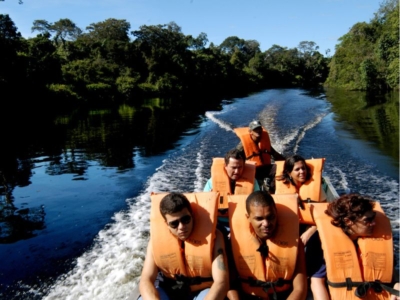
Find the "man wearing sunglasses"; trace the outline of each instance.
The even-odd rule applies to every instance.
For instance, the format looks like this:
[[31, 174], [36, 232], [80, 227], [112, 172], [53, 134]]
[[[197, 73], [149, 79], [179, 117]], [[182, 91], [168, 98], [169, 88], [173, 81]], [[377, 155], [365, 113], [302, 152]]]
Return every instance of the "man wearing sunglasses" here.
[[[225, 299], [228, 289], [228, 269], [226, 261], [224, 240], [222, 235], [215, 227], [215, 220], [211, 220], [209, 216], [215, 216], [216, 204], [215, 195], [213, 201], [199, 201], [190, 203], [186, 196], [180, 193], [170, 193], [163, 197], [159, 203], [159, 212], [155, 212], [152, 205], [150, 238], [139, 286], [142, 299], [183, 299], [187, 300], [214, 299]], [[152, 197], [152, 204], [157, 203]], [[201, 207], [199, 203], [205, 203]]]

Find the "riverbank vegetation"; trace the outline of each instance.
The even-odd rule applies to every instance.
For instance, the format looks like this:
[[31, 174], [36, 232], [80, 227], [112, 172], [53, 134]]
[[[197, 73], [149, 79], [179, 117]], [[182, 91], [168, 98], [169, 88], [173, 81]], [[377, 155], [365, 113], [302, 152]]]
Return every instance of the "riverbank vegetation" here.
[[[377, 91], [382, 92], [398, 88], [399, 84], [399, 3], [393, 0], [386, 0], [370, 23], [357, 23], [341, 38], [332, 57], [322, 55], [316, 43], [311, 41], [301, 41], [295, 49], [274, 45], [263, 53], [257, 40], [245, 40], [235, 36], [227, 37], [219, 46], [209, 42], [205, 32], [196, 37], [184, 34], [178, 24], [173, 22], [163, 25], [142, 25], [138, 30], [130, 31], [130, 25], [126, 20], [110, 19], [90, 24], [83, 31], [71, 19], [61, 19], [53, 23], [43, 20], [34, 21], [32, 29], [38, 36], [27, 39], [23, 38], [9, 15], [0, 15], [0, 46], [2, 50], [0, 76], [0, 86], [4, 94], [12, 94], [14, 100], [7, 105], [14, 109], [28, 109], [67, 110], [84, 105], [109, 105], [122, 102], [136, 104], [149, 97], [162, 97], [187, 99], [185, 95], [196, 95], [204, 101], [256, 91], [263, 88], [292, 87], [308, 88], [326, 86], [351, 90]], [[33, 102], [32, 95], [40, 95]]]

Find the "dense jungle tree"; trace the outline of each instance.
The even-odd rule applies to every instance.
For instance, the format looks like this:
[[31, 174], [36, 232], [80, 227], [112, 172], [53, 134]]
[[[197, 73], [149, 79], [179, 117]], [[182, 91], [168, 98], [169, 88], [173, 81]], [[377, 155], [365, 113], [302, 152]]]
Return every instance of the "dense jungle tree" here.
[[50, 34], [40, 34], [26, 41], [26, 46], [23, 57], [25, 57], [26, 73], [26, 82], [33, 88], [43, 88], [47, 85], [61, 81], [61, 61], [56, 51], [56, 47], [49, 38]]
[[309, 41], [303, 41], [299, 43], [297, 48], [300, 59], [301, 64], [300, 69], [300, 73], [296, 75], [302, 86], [307, 87], [318, 85], [324, 82], [328, 72], [327, 59], [318, 51], [319, 47], [317, 46], [315, 42]]
[[49, 34], [53, 36], [53, 39], [56, 44], [57, 45], [61, 44], [65, 45], [66, 41], [75, 41], [83, 31], [73, 22], [67, 18], [65, 19], [61, 19], [53, 23], [49, 23], [48, 21], [44, 20], [35, 20], [31, 29], [33, 32], [37, 31], [44, 34]]
[[18, 83], [19, 74], [21, 69], [19, 63], [18, 51], [21, 50], [22, 46], [21, 35], [14, 23], [11, 19], [8, 14], [0, 14], [0, 47], [1, 51], [0, 60], [0, 86], [5, 87], [10, 84]]
[[336, 47], [336, 52], [331, 61], [330, 66], [330, 70], [326, 85], [332, 87], [338, 87], [353, 90], [384, 91], [399, 87], [399, 60], [398, 56], [399, 50], [399, 3], [395, 0], [387, 0], [382, 3], [378, 12], [372, 20], [368, 23], [364, 22], [355, 24], [350, 31], [339, 39], [340, 43]]
[[192, 39], [187, 37], [181, 32], [181, 28], [173, 22], [170, 23], [165, 25], [149, 26], [144, 25], [132, 33], [135, 38], [134, 43], [136, 50], [140, 52], [145, 62], [147, 69], [147, 74], [142, 74], [144, 81], [141, 87], [161, 93], [168, 91], [180, 91], [187, 87], [185, 82], [187, 66], [190, 62], [192, 54], [188, 49], [190, 45], [188, 40]]

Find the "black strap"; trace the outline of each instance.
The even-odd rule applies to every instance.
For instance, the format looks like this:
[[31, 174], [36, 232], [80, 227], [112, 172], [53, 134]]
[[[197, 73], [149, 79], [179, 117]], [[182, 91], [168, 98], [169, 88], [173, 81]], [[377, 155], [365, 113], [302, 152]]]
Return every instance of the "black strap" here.
[[260, 152], [256, 153], [257, 152], [253, 152], [250, 156], [246, 157], [246, 160], [248, 160], [254, 157], [255, 156], [260, 156], [260, 158], [262, 154], [265, 153], [269, 154], [268, 150], [264, 149], [266, 150], [260, 150]]
[[202, 277], [198, 276], [194, 277], [187, 277], [181, 274], [177, 274], [176, 276], [175, 274], [175, 283], [172, 287], [173, 290], [182, 290], [186, 289], [192, 285], [197, 285], [201, 284], [205, 282], [213, 281], [213, 277]]
[[345, 282], [336, 283], [330, 282], [332, 281], [327, 280], [327, 284], [332, 287], [337, 288], [347, 287], [347, 290], [353, 290], [351, 289], [355, 287], [355, 295], [360, 298], [361, 298], [365, 297], [369, 289], [371, 288], [377, 293], [381, 293], [383, 289], [384, 290], [385, 290], [391, 294], [398, 296], [400, 296], [400, 291], [394, 289], [384, 284], [378, 280], [373, 281], [357, 282], [353, 282], [350, 278], [346, 278]]
[[321, 201], [312, 200], [309, 198], [305, 199], [307, 200], [301, 200], [299, 197], [298, 199], [298, 205], [301, 210], [305, 210], [304, 202], [305, 203], [318, 203]]
[[271, 289], [273, 290], [272, 299], [274, 300], [278, 300], [278, 296], [276, 292], [275, 287], [281, 287], [285, 285], [286, 284], [290, 284], [293, 282], [290, 280], [285, 280], [282, 278], [277, 279], [279, 280], [273, 281], [262, 281], [249, 277], [248, 279], [240, 278], [241, 281], [248, 284], [252, 287], [260, 287], [262, 288], [264, 292], [268, 294], [268, 290]]

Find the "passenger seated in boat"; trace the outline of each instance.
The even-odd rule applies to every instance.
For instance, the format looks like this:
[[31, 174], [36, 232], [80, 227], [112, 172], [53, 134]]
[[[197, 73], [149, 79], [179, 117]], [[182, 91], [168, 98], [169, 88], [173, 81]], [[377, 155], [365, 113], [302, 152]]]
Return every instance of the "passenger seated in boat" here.
[[[236, 149], [231, 149], [226, 154], [224, 158], [214, 158], [211, 169], [211, 177], [204, 186], [204, 192], [211, 192], [209, 191], [219, 192], [221, 197], [218, 206], [218, 219], [217, 228], [224, 234], [227, 255], [231, 278], [236, 277], [235, 268], [231, 251], [229, 239], [230, 227], [229, 229], [228, 208], [228, 195], [239, 194], [243, 194], [247, 195], [254, 191], [260, 190], [259, 186], [255, 178], [255, 164], [250, 162], [246, 162], [243, 153]], [[235, 299], [235, 295], [230, 292], [229, 291], [228, 296], [229, 299]], [[233, 285], [232, 280], [230, 285]]]
[[[159, 211], [152, 206], [152, 212], [153, 216], [151, 220], [150, 239], [139, 285], [141, 299], [225, 299], [228, 289], [228, 269], [226, 261], [224, 240], [221, 232], [210, 229], [215, 227], [215, 220], [210, 220], [210, 216], [216, 216], [216, 195], [213, 201], [206, 199], [203, 206], [199, 206], [195, 200], [190, 203], [183, 193], [170, 193], [163, 197], [159, 205]], [[156, 201], [152, 197], [152, 204]], [[211, 194], [209, 193], [197, 193], [201, 194]]]
[[299, 240], [298, 231], [299, 225], [297, 211], [297, 198], [290, 195], [291, 201], [283, 197], [275, 203], [273, 198], [267, 191], [258, 191], [250, 194], [244, 203], [243, 196], [230, 196], [229, 209], [231, 228], [231, 241], [235, 263], [239, 275], [241, 299], [305, 299], [307, 292], [305, 261], [303, 243]]
[[256, 178], [260, 185], [264, 186], [270, 193], [274, 193], [274, 190], [276, 167], [271, 161], [271, 156], [276, 161], [285, 159], [285, 157], [275, 150], [272, 146], [268, 132], [263, 128], [261, 122], [258, 120], [253, 120], [248, 127], [237, 128], [233, 129], [241, 141], [235, 148], [243, 152], [246, 159], [256, 163]]
[[209, 191], [219, 192], [222, 199], [220, 199], [218, 206], [218, 223], [227, 228], [219, 228], [222, 230], [229, 230], [228, 207], [228, 202], [227, 195], [240, 194], [250, 194], [251, 192], [260, 190], [259, 186], [255, 178], [255, 165], [252, 163], [246, 163], [242, 152], [236, 149], [231, 149], [226, 154], [224, 158], [214, 158], [211, 169], [211, 178], [206, 183], [203, 190], [205, 192], [211, 192]]
[[[327, 209], [320, 207], [314, 208], [314, 215], [322, 243], [323, 253], [326, 263], [328, 284], [332, 300], [340, 299], [399, 299], [398, 271], [393, 273], [394, 263], [393, 258], [393, 240], [390, 221], [385, 215], [379, 204], [368, 197], [357, 194], [347, 194], [328, 204]], [[396, 282], [395, 289], [391, 288], [393, 282]]]
[[[276, 176], [276, 194], [295, 193], [299, 195], [300, 200], [305, 200], [309, 198], [312, 200], [321, 202], [326, 201], [326, 196], [321, 186], [321, 174], [324, 159], [308, 160], [309, 164], [307, 164], [305, 159], [299, 155], [292, 155], [286, 159], [283, 165], [283, 169], [281, 174]], [[314, 299], [323, 300], [330, 299], [325, 287], [326, 271], [323, 261], [323, 257], [315, 256], [315, 252], [322, 248], [316, 226], [312, 226], [305, 224], [300, 224], [300, 237], [305, 247], [305, 251], [307, 271], [307, 275], [310, 279], [310, 286]], [[277, 163], [278, 172], [280, 172], [281, 166], [281, 162]], [[313, 163], [313, 175], [310, 166]]]

